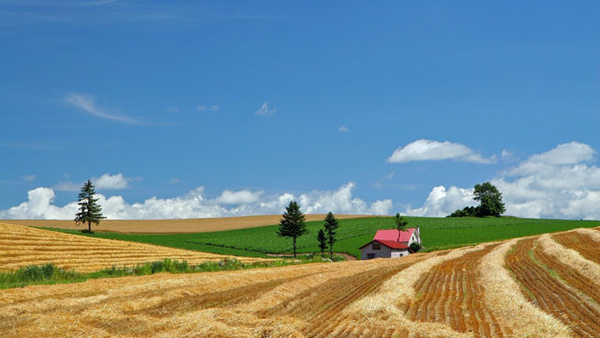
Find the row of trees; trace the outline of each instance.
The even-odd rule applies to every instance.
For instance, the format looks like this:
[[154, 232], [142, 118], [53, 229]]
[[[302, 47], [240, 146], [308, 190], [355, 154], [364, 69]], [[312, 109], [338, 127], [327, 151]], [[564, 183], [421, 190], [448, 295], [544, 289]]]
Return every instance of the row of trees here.
[[[282, 216], [277, 233], [278, 236], [283, 237], [292, 238], [293, 244], [293, 253], [294, 257], [297, 257], [297, 238], [303, 236], [309, 232], [306, 226], [304, 214], [301, 212], [300, 207], [297, 202], [291, 201]], [[324, 228], [319, 230], [317, 234], [317, 238], [322, 255], [327, 248], [329, 248], [330, 257], [333, 261], [333, 247], [336, 240], [336, 231], [340, 225], [338, 221], [330, 211], [324, 219]]]

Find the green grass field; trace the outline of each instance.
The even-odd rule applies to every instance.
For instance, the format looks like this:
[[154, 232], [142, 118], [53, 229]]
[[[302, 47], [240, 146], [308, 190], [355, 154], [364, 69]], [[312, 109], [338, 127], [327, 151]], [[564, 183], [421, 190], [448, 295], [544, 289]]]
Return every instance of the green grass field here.
[[[420, 227], [423, 244], [428, 251], [452, 248], [486, 242], [539, 234], [562, 231], [578, 228], [600, 226], [600, 221], [557, 220], [527, 219], [505, 217], [499, 218], [430, 218], [406, 217], [409, 227]], [[292, 240], [278, 237], [276, 233], [277, 225], [263, 227], [207, 233], [171, 234], [126, 234], [106, 232], [81, 235], [146, 243], [178, 248], [238, 256], [265, 257], [267, 253], [278, 254], [292, 252]], [[378, 229], [391, 229], [394, 225], [394, 217], [366, 218], [339, 220], [338, 240], [334, 247], [334, 252], [344, 252], [360, 258], [360, 247], [370, 241]], [[297, 244], [298, 252], [319, 252], [316, 234], [323, 225], [322, 221], [306, 223], [310, 233], [299, 238]], [[72, 230], [60, 230], [65, 232], [82, 234]]]

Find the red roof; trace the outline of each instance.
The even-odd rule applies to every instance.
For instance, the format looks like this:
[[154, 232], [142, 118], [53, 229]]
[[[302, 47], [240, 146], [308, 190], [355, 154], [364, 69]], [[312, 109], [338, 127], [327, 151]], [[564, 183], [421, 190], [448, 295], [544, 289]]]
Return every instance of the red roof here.
[[373, 242], [377, 242], [382, 244], [390, 248], [395, 249], [408, 249], [407, 245], [409, 241], [415, 230], [414, 228], [409, 228], [405, 231], [400, 231], [395, 229], [389, 230], [378, 230], [375, 235], [374, 239], [370, 242], [361, 247], [361, 249], [366, 246]]
[[378, 230], [375, 235], [374, 240], [380, 241], [392, 241], [398, 243], [398, 242], [402, 243], [403, 242], [408, 243], [415, 230], [414, 228], [409, 228], [405, 231], [400, 231], [395, 229], [387, 230]]
[[378, 242], [393, 249], [408, 249], [408, 246], [405, 244], [394, 241], [376, 240], [372, 240]]

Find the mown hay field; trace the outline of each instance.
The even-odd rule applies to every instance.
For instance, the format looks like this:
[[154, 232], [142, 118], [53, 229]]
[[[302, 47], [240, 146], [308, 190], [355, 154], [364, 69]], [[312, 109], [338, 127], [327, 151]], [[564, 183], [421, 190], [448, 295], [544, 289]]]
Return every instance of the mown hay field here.
[[[0, 271], [9, 271], [30, 265], [39, 265], [51, 263], [61, 268], [84, 273], [109, 268], [115, 265], [119, 267], [132, 266], [166, 258], [178, 260], [185, 260], [192, 265], [210, 261], [217, 261], [230, 257], [222, 255], [157, 246], [146, 244], [80, 236], [16, 225], [0, 223]], [[240, 260], [250, 263], [261, 259], [249, 258], [243, 258]]]
[[142, 336], [179, 337], [183, 336], [256, 337], [280, 336], [291, 337], [361, 336], [368, 337], [597, 337], [599, 331], [600, 305], [600, 232], [594, 229], [579, 229], [573, 231], [520, 238], [451, 250], [412, 255], [404, 258], [299, 265], [277, 268], [176, 275], [167, 274], [94, 280], [68, 285], [33, 286], [0, 291], [0, 336], [99, 336]]

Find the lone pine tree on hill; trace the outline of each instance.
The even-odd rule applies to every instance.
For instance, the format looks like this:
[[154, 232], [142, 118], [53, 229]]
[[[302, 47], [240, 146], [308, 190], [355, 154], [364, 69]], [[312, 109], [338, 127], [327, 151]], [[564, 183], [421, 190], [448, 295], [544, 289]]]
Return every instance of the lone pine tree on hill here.
[[277, 233], [278, 236], [282, 237], [293, 238], [293, 249], [294, 257], [296, 257], [296, 244], [297, 238], [303, 235], [309, 233], [304, 222], [305, 218], [304, 214], [300, 210], [300, 208], [297, 202], [291, 201], [289, 205], [286, 208], [286, 210], [282, 216]]
[[101, 213], [102, 210], [101, 206], [97, 203], [99, 199], [94, 197], [95, 193], [95, 189], [93, 183], [89, 179], [81, 189], [81, 191], [78, 196], [79, 211], [76, 215], [75, 220], [76, 224], [83, 223], [88, 223], [88, 232], [92, 234], [91, 227], [91, 223], [99, 224], [101, 220], [106, 218]]
[[333, 246], [336, 241], [336, 230], [338, 229], [339, 225], [338, 221], [331, 212], [329, 212], [326, 217], [324, 221], [325, 221], [324, 227], [325, 229], [327, 241], [329, 245], [330, 253], [330, 259], [333, 260]]

